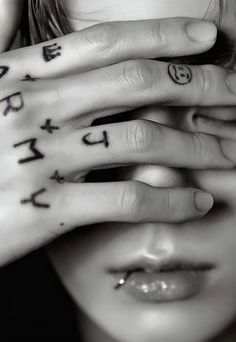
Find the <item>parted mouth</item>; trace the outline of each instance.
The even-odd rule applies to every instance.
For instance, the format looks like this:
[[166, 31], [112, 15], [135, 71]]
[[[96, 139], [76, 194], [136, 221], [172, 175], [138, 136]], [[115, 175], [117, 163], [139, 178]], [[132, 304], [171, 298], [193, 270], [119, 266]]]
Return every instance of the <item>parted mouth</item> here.
[[109, 269], [109, 272], [113, 277], [115, 281], [114, 285], [114, 289], [124, 292], [137, 301], [151, 304], [177, 302], [187, 300], [196, 296], [202, 292], [207, 287], [210, 271], [217, 267], [213, 263], [193, 261], [190, 261], [182, 259], [173, 259], [155, 260], [147, 258], [141, 258], [133, 262], [116, 268]]
[[142, 258], [129, 263], [116, 267], [108, 269], [109, 273], [115, 273], [136, 272], [159, 273], [181, 272], [182, 271], [198, 271], [200, 272], [209, 271], [217, 267], [215, 264], [207, 262], [190, 261], [182, 259], [173, 259], [155, 260], [146, 258]]

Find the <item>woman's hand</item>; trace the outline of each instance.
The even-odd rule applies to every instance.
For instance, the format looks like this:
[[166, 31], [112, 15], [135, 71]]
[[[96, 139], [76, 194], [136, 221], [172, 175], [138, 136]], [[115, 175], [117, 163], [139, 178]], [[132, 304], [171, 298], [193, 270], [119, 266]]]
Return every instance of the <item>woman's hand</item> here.
[[[233, 168], [235, 161], [228, 159], [221, 140], [209, 135], [186, 133], [144, 120], [140, 120], [90, 127], [94, 119], [155, 103], [162, 105], [236, 105], [236, 92], [227, 81], [227, 72], [219, 67], [211, 66], [187, 67], [155, 61], [148, 58], [167, 57], [201, 53], [215, 44], [216, 28], [205, 23], [204, 41], [196, 41], [196, 35], [202, 37], [201, 20], [175, 19], [100, 24], [76, 33], [31, 47], [0, 54], [0, 149], [1, 153], [0, 242], [0, 259], [2, 265], [46, 243], [77, 226], [103, 222], [175, 222], [192, 219], [203, 215], [212, 207], [212, 197], [195, 189], [156, 188], [140, 182], [92, 183], [81, 183], [85, 174], [94, 169], [141, 163], [166, 165], [176, 167], [199, 168]], [[187, 32], [195, 33], [195, 38], [190, 38]]]

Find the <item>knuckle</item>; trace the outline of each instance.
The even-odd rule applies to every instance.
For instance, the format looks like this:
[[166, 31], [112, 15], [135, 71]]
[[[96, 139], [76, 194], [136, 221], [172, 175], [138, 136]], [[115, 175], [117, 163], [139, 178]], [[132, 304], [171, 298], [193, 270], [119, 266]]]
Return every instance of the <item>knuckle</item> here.
[[138, 151], [145, 152], [154, 147], [155, 141], [159, 140], [158, 137], [159, 133], [158, 135], [159, 129], [155, 129], [155, 133], [154, 130], [154, 125], [146, 120], [136, 120], [128, 122], [126, 133], [126, 136], [125, 136], [128, 147], [130, 149], [133, 151]]
[[153, 68], [154, 70], [152, 63], [148, 61], [134, 60], [136, 61], [129, 61], [123, 64], [123, 67], [121, 73], [118, 78], [119, 83], [123, 86], [128, 87], [134, 88], [137, 91], [141, 91], [141, 92], [152, 89], [154, 85]]
[[134, 217], [134, 215], [137, 219], [137, 215], [141, 206], [143, 196], [142, 195], [143, 191], [141, 185], [141, 183], [137, 181], [132, 181], [130, 182], [129, 182], [121, 189], [119, 203], [120, 201], [119, 206], [121, 210], [126, 212], [126, 214], [130, 217]]
[[211, 76], [210, 78], [211, 73], [208, 69], [203, 66], [199, 66], [199, 67], [193, 69], [194, 71], [194, 76], [195, 84], [197, 88], [198, 91], [197, 92], [200, 96], [200, 101], [204, 101], [204, 100], [209, 92], [212, 83], [211, 80]]
[[170, 215], [170, 217], [171, 219], [171, 214], [172, 215], [177, 212], [177, 199], [175, 195], [175, 191], [172, 189], [168, 189], [166, 193], [166, 205], [165, 205], [167, 213]]
[[203, 161], [207, 161], [209, 159], [210, 155], [209, 156], [209, 151], [206, 147], [204, 136], [203, 134], [196, 132], [192, 134], [192, 139], [195, 152], [195, 153], [197, 157], [198, 158]]
[[151, 37], [151, 42], [154, 47], [158, 46], [159, 49], [164, 49], [166, 46], [167, 48], [167, 42], [165, 36], [166, 35], [162, 32], [164, 31], [163, 25], [163, 21], [159, 20], [156, 20], [151, 27], [150, 31]]
[[91, 48], [96, 50], [100, 52], [109, 52], [117, 45], [118, 37], [118, 31], [115, 26], [109, 23], [101, 23], [103, 24], [98, 24], [89, 28], [85, 31], [83, 39], [83, 43], [85, 47], [91, 49]]

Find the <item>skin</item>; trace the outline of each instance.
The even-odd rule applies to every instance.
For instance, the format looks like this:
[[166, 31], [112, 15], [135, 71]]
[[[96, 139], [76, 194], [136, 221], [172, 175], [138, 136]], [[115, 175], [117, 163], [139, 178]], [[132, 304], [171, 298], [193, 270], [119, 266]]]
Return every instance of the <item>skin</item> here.
[[[83, 183], [84, 177], [90, 170], [120, 165], [135, 165], [140, 164], [202, 169], [214, 168], [231, 170], [235, 164], [235, 142], [223, 137], [187, 132], [165, 126], [150, 119], [153, 109], [156, 117], [157, 108], [150, 105], [183, 106], [189, 114], [189, 107], [221, 105], [236, 106], [235, 74], [223, 68], [211, 66], [191, 66], [190, 81], [180, 87], [169, 71], [169, 63], [154, 59], [196, 54], [206, 51], [214, 44], [216, 36], [215, 26], [204, 23], [204, 41], [197, 41], [186, 34], [187, 25], [191, 24], [198, 33], [203, 22], [195, 19], [177, 18], [178, 19], [106, 23], [73, 34], [34, 46], [0, 54], [1, 170], [0, 227], [0, 258], [2, 266], [43, 245], [74, 228], [101, 222], [123, 222], [134, 223], [157, 222], [152, 225], [129, 226], [123, 225], [127, 234], [135, 233], [134, 246], [127, 236], [128, 251], [133, 250], [134, 256], [143, 247], [151, 255], [149, 244], [158, 230], [163, 239], [166, 233], [176, 241], [178, 229], [171, 231], [177, 223], [186, 224], [190, 220], [203, 217], [212, 205], [212, 196], [202, 192], [196, 194], [196, 181], [187, 186], [180, 174], [174, 172], [168, 181], [164, 172], [167, 187], [163, 187], [163, 183], [157, 183], [164, 177], [156, 177], [161, 168], [154, 167], [155, 179], [137, 173], [142, 171], [142, 167], [126, 173], [119, 183]], [[161, 314], [128, 304], [126, 300], [110, 302], [109, 291], [104, 292], [105, 267], [108, 260], [112, 260], [106, 248], [100, 268], [93, 265], [99, 272], [97, 283], [102, 291], [96, 288], [88, 292], [101, 294], [100, 298], [109, 299], [94, 309], [95, 298], [91, 301], [84, 295], [81, 301], [90, 317], [116, 339], [154, 339], [161, 333], [156, 321], [164, 322]], [[137, 109], [134, 115], [135, 121], [90, 127], [94, 119], [130, 110]], [[9, 39], [5, 42], [7, 47], [19, 21], [17, 8], [5, 4], [13, 20], [13, 27], [6, 26]], [[143, 329], [137, 337], [123, 321], [130, 312]], [[184, 246], [178, 250], [177, 242], [165, 238], [154, 250], [171, 252], [167, 247], [173, 242], [171, 251], [184, 251]], [[116, 238], [117, 227], [109, 225], [112, 241]], [[82, 277], [87, 292], [93, 278]], [[229, 321], [232, 305], [231, 310], [227, 311], [220, 326]], [[121, 308], [117, 311], [117, 320], [109, 314], [114, 307]], [[89, 256], [82, 266], [89, 270], [87, 261], [93, 259]], [[179, 328], [185, 319], [184, 315], [179, 317]], [[172, 322], [173, 318], [168, 312], [166, 322]], [[68, 258], [64, 258], [60, 266], [64, 267]], [[192, 232], [186, 245], [191, 246]], [[167, 118], [169, 109], [162, 112]], [[141, 233], [137, 241], [136, 236], [138, 229]], [[141, 107], [148, 107], [147, 110], [137, 110]], [[124, 244], [125, 232], [120, 243]], [[230, 295], [225, 304], [232, 301]], [[120, 234], [123, 228], [118, 224]], [[116, 249], [112, 243], [112, 253]], [[94, 328], [84, 330], [94, 332]], [[230, 250], [227, 245], [227, 256]], [[93, 237], [97, 237], [94, 229]], [[220, 191], [221, 198], [224, 192]]]
[[[183, 188], [180, 183], [167, 187], [160, 187], [152, 183], [129, 179], [112, 182], [93, 183], [84, 181], [86, 174], [95, 169], [141, 164], [200, 169], [213, 168], [231, 170], [236, 163], [235, 142], [226, 137], [216, 137], [212, 135], [178, 130], [148, 119], [147, 112], [138, 108], [153, 105], [182, 106], [187, 110], [189, 106], [232, 106], [236, 105], [235, 73], [224, 68], [211, 65], [184, 67], [179, 66], [178, 73], [183, 67], [187, 74], [179, 80], [174, 71], [175, 66], [157, 59], [193, 55], [207, 51], [214, 45], [217, 32], [215, 24], [203, 20], [183, 18], [111, 22], [102, 23], [41, 44], [11, 51], [0, 55], [0, 127], [2, 176], [0, 180], [1, 195], [0, 202], [0, 264], [4, 265], [78, 227], [105, 222], [143, 223], [147, 222], [178, 223], [202, 217], [210, 210], [213, 204], [213, 196], [199, 189], [193, 184]], [[91, 126], [95, 119], [100, 120], [108, 115], [112, 116], [113, 123]], [[123, 112], [128, 121], [117, 122], [115, 115]]]
[[[236, 239], [235, 225], [236, 221], [236, 188], [235, 171], [207, 171], [190, 171], [187, 176], [181, 171], [153, 166], [141, 165], [128, 168], [113, 176], [124, 179], [134, 179], [156, 186], [185, 186], [194, 185], [212, 194], [216, 203], [220, 203], [210, 213], [200, 220], [178, 224], [172, 223], [115, 224], [99, 225], [83, 231], [74, 233], [70, 236], [59, 241], [48, 249], [52, 262], [65, 286], [74, 300], [78, 309], [78, 321], [86, 342], [98, 341], [109, 342], [154, 342], [158, 341], [193, 342], [204, 342], [208, 341], [227, 342], [235, 341], [236, 336], [229, 327], [234, 322], [236, 315], [235, 289], [236, 285], [235, 261], [236, 257], [235, 243]], [[117, 293], [114, 289], [114, 279], [106, 273], [107, 268], [116, 266], [136, 256], [146, 256], [157, 259], [180, 256], [216, 263], [217, 267], [212, 273], [209, 286], [196, 298], [183, 302], [161, 305], [145, 305], [131, 300], [121, 291]], [[201, 17], [207, 8], [205, 2], [191, 1], [191, 6], [186, 7], [186, 1], [178, 0], [178, 9], [165, 0], [140, 1], [140, 7], [135, 0], [121, 1], [117, 11], [117, 1], [109, 0], [109, 8], [107, 0], [87, 1], [69, 1], [69, 8], [75, 29], [88, 26], [100, 21], [115, 20], [145, 19], [180, 15], [184, 16]], [[236, 128], [228, 123], [235, 118], [235, 108], [200, 108], [202, 116], [194, 122], [193, 115], [200, 110], [193, 106], [174, 109], [146, 105], [146, 107], [136, 111], [133, 117], [142, 118], [174, 127], [183, 128], [189, 131], [202, 131], [234, 139]], [[232, 10], [224, 15], [222, 26], [226, 33], [232, 32], [235, 23], [232, 19], [234, 2], [229, 2]], [[227, 155], [233, 157], [235, 146], [233, 141], [227, 141], [224, 146], [227, 150]], [[86, 12], [86, 21], [81, 20], [85, 14]], [[223, 330], [227, 331], [221, 336]]]

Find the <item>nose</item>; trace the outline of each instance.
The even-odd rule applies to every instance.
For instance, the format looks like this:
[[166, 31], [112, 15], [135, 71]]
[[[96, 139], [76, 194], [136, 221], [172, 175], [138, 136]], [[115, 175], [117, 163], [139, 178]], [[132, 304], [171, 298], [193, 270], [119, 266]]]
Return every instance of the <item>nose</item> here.
[[[190, 179], [189, 172], [185, 172], [181, 169], [174, 169], [156, 165], [157, 166], [149, 165], [139, 165], [137, 166], [131, 167], [126, 170], [125, 179], [133, 179], [141, 181], [149, 184], [153, 186], [162, 187], [175, 187], [188, 186], [195, 187], [194, 180]], [[135, 112], [135, 117], [139, 119], [144, 119], [149, 120], [163, 124], [173, 128], [190, 132], [194, 131], [194, 116], [197, 112], [197, 108], [169, 107], [170, 108], [162, 107], [164, 108], [152, 106], [147, 108], [142, 108]]]

